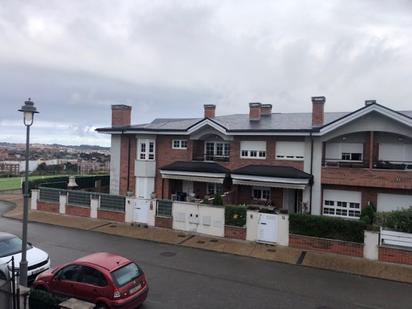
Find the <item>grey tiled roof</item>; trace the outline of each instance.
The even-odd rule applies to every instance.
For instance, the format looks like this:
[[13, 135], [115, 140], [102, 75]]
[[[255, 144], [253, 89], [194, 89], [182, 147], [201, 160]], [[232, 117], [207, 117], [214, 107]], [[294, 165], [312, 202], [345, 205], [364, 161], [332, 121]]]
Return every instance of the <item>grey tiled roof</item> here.
[[[222, 126], [228, 131], [308, 131], [312, 130], [312, 113], [273, 113], [269, 116], [261, 116], [260, 121], [249, 121], [249, 114], [237, 114], [217, 116], [210, 120]], [[149, 123], [117, 128], [115, 129], [125, 129], [149, 131], [185, 131], [205, 118], [158, 118]], [[343, 117], [354, 112], [325, 112], [324, 117], [324, 126]], [[412, 118], [412, 111], [398, 111], [406, 116]], [[114, 130], [114, 128], [99, 128], [98, 131], [103, 132], [109, 132]], [[365, 106], [356, 111], [366, 108]]]

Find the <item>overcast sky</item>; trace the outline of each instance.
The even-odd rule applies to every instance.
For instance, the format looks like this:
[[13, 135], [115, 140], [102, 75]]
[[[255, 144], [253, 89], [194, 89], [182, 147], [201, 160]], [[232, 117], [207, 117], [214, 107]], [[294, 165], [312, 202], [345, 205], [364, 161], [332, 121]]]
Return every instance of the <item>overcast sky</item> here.
[[349, 111], [362, 106], [365, 99], [375, 99], [380, 103], [396, 110], [412, 109], [412, 1], [311, 0], [263, 1], [193, 1], [135, 1], [79, 1], [0, 1], [0, 141], [23, 142], [25, 131], [18, 109], [28, 97], [32, 98], [40, 112], [36, 117], [32, 130], [32, 141], [45, 143], [110, 145], [109, 137], [94, 132], [94, 128], [110, 125], [110, 104], [129, 104], [133, 106], [132, 123], [148, 122], [157, 117], [202, 117], [203, 104], [217, 104], [217, 114], [248, 112], [248, 102], [272, 103], [276, 112], [311, 112], [310, 96], [326, 95], [326, 111]]

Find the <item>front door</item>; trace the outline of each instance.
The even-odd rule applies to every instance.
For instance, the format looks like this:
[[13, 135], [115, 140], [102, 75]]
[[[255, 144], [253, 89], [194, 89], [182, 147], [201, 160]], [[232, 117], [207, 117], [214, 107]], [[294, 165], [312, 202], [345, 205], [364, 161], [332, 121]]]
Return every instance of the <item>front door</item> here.
[[137, 199], [135, 200], [134, 211], [134, 220], [135, 222], [147, 224], [148, 222], [148, 214], [151, 200], [145, 199]]
[[278, 215], [261, 213], [259, 219], [257, 238], [257, 241], [266, 242], [268, 242], [272, 243], [277, 241], [277, 216]]

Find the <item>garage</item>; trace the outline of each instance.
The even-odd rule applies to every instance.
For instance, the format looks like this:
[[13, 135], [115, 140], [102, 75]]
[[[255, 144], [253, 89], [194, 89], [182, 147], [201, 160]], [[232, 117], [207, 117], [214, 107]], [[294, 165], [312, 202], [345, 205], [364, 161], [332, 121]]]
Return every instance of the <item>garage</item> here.
[[337, 190], [323, 190], [323, 215], [327, 216], [331, 216], [351, 218], [359, 218], [361, 211], [361, 192], [357, 191]]
[[384, 212], [398, 210], [408, 208], [412, 206], [412, 195], [395, 194], [379, 193], [378, 192], [377, 199], [377, 211], [380, 212]]

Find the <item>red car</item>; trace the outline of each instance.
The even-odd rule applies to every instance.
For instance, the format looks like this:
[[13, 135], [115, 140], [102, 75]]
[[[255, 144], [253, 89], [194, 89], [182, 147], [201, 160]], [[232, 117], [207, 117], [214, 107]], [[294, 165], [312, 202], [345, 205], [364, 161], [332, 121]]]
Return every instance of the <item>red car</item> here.
[[148, 285], [143, 271], [133, 262], [124, 257], [109, 253], [95, 253], [90, 255], [80, 258], [70, 263], [55, 267], [38, 275], [33, 285], [33, 288], [46, 290], [52, 293], [84, 300], [96, 304], [96, 308], [135, 308], [141, 305], [147, 297], [148, 291]]

